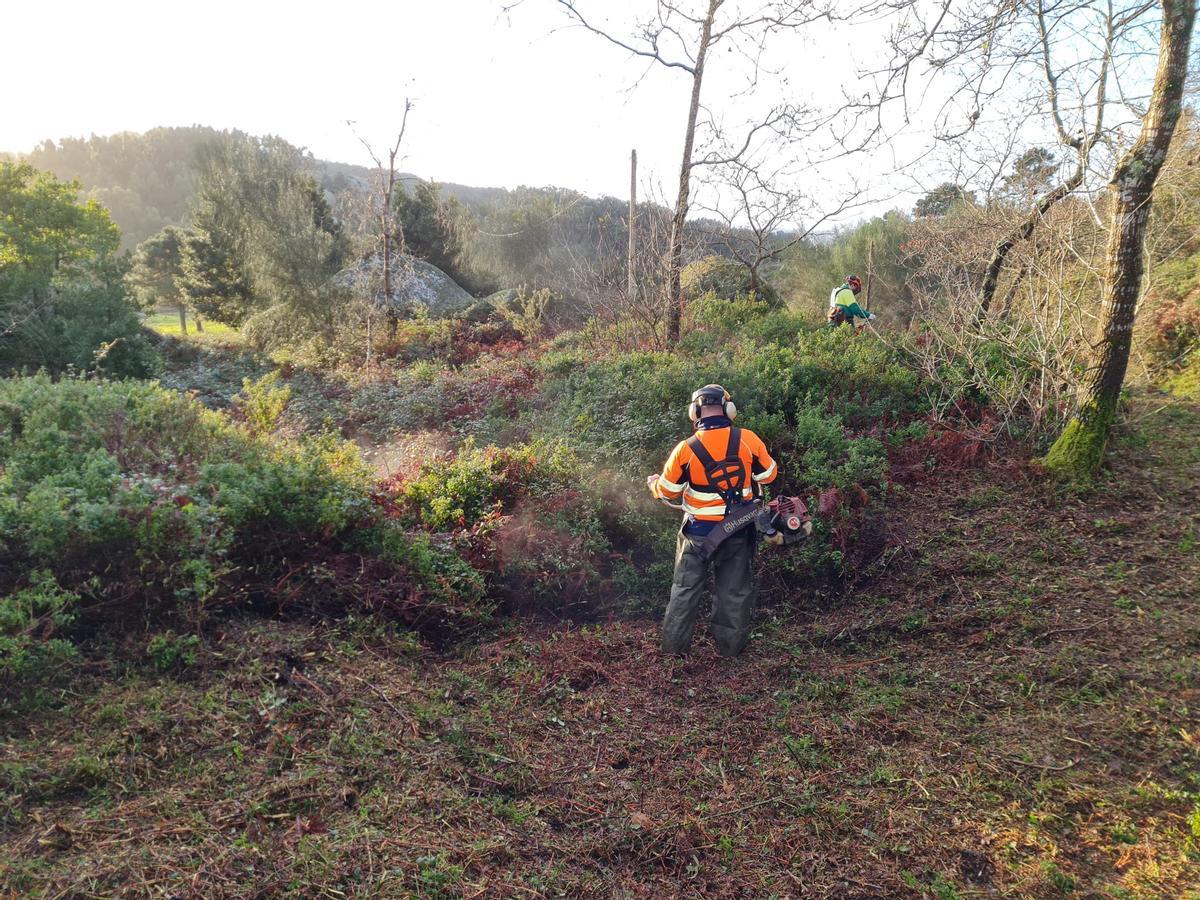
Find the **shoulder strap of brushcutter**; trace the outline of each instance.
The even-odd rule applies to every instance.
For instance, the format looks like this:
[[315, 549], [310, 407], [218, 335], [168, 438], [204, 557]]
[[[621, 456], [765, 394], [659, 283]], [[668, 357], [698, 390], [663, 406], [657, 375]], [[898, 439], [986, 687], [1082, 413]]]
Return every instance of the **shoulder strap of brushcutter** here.
[[748, 475], [747, 468], [739, 454], [741, 438], [741, 428], [731, 427], [725, 458], [719, 462], [714, 459], [702, 442], [698, 433], [688, 439], [687, 444], [697, 458], [703, 468], [711, 490], [720, 495], [726, 506], [726, 515], [735, 503], [741, 502]]
[[714, 525], [702, 544], [702, 552], [705, 557], [710, 557], [721, 543], [754, 522], [759, 506], [752, 501], [745, 501], [743, 493], [748, 477], [747, 465], [739, 456], [741, 429], [732, 427], [725, 458], [717, 462], [700, 440], [699, 434], [693, 435], [688, 441], [688, 445], [704, 469], [710, 488], [721, 496], [725, 503], [724, 519]]

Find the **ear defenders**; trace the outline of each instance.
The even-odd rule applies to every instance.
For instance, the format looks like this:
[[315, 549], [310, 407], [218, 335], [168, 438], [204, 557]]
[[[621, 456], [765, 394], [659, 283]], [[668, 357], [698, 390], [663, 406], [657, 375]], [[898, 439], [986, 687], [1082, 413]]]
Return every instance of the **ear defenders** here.
[[708, 406], [721, 405], [724, 415], [731, 420], [737, 416], [737, 408], [728, 391], [718, 384], [711, 384], [703, 387], [693, 393], [688, 406], [688, 418], [694, 423], [699, 421], [702, 406]]

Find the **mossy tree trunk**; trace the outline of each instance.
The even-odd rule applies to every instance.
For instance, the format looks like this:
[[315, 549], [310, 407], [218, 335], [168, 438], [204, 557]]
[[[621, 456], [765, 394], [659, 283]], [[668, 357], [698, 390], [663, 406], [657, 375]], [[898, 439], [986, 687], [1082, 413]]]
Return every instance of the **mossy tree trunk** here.
[[1101, 336], [1080, 407], [1043, 460], [1049, 470], [1072, 477], [1088, 477], [1100, 467], [1125, 376], [1142, 279], [1145, 232], [1152, 204], [1154, 185], [1166, 156], [1180, 113], [1191, 37], [1196, 12], [1194, 0], [1164, 0], [1158, 64], [1153, 91], [1138, 140], [1121, 159], [1112, 178], [1112, 218], [1106, 258]]

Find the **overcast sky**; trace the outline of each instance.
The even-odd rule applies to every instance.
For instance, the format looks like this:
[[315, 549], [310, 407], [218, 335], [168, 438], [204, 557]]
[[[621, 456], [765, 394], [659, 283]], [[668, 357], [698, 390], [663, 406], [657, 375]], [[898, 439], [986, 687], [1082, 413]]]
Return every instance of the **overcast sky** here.
[[[205, 4], [135, 0], [46, 0], [9, 5], [4, 14], [7, 34], [5, 69], [11, 75], [0, 132], [0, 150], [27, 151], [42, 139], [143, 130], [156, 126], [201, 124], [281, 136], [323, 158], [368, 165], [370, 159], [346, 122], [381, 149], [394, 133], [406, 95], [416, 101], [403, 151], [405, 169], [436, 180], [488, 186], [554, 185], [627, 197], [629, 149], [638, 148], [644, 184], [659, 182], [672, 194], [681, 150], [690, 78], [679, 71], [652, 67], [568, 22], [554, 0], [525, 0], [508, 14], [499, 0], [346, 0], [307, 7], [271, 0], [206, 0]], [[808, 102], [832, 101], [854, 85], [868, 55], [879, 52], [882, 24], [857, 23], [852, 31], [822, 26], [801, 38], [776, 41], [774, 61], [779, 73], [759, 94], [774, 103], [782, 92]], [[921, 140], [911, 136], [883, 154], [809, 175], [815, 193], [834, 192], [839, 179], [853, 177], [883, 199], [906, 187], [891, 171], [921, 155]], [[747, 68], [732, 55], [712, 59], [704, 96], [722, 116], [753, 115], [754, 101], [729, 101]], [[651, 6], [649, 0], [581, 0], [581, 5], [619, 30]], [[26, 73], [18, 88], [13, 73]]]

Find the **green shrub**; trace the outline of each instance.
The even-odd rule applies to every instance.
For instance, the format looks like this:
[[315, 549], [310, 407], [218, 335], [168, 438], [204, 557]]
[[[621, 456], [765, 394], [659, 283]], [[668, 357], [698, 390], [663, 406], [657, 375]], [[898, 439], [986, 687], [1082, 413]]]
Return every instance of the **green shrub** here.
[[395, 482], [395, 500], [400, 519], [409, 530], [422, 529], [442, 534], [442, 542], [460, 540], [460, 550], [487, 574], [487, 590], [510, 609], [532, 612], [579, 613], [592, 614], [613, 604], [628, 606], [650, 591], [662, 591], [662, 580], [650, 584], [636, 576], [636, 571], [670, 553], [663, 536], [676, 528], [667, 517], [646, 515], [647, 501], [639, 505], [640, 497], [627, 482], [605, 489], [610, 477], [597, 472], [563, 445], [545, 444], [504, 448], [477, 448], [469, 443], [454, 460], [428, 466], [411, 480]]
[[167, 672], [192, 666], [196, 661], [200, 638], [196, 635], [176, 635], [172, 630], [152, 636], [147, 645], [147, 656], [155, 669], [161, 672]]
[[1200, 354], [1193, 352], [1187, 364], [1178, 371], [1165, 379], [1163, 383], [1164, 388], [1181, 399], [1193, 401], [1200, 401]]
[[[723, 317], [720, 303], [700, 302], [693, 311], [694, 321], [711, 344], [690, 345], [687, 353], [613, 353], [594, 361], [575, 350], [553, 350], [540, 361], [550, 413], [541, 416], [534, 432], [568, 442], [589, 462], [631, 476], [656, 471], [675, 444], [692, 433], [685, 411], [690, 392], [706, 382], [717, 382], [729, 389], [740, 409], [737, 423], [760, 434], [780, 464], [782, 477], [772, 492], [801, 494], [816, 515], [816, 536], [798, 552], [773, 556], [773, 565], [789, 576], [803, 570], [823, 576], [838, 573], [861, 548], [856, 536], [867, 519], [869, 506], [881, 498], [888, 481], [887, 443], [914, 435], [913, 418], [924, 411], [916, 376], [899, 355], [871, 337], [856, 336], [847, 329], [804, 329], [786, 313], [771, 313], [753, 299], [724, 304], [730, 318]], [[750, 335], [753, 323], [777, 320], [761, 330], [769, 339]], [[828, 509], [819, 513], [823, 496]]]
[[527, 359], [484, 354], [457, 368], [426, 361], [365, 377], [345, 370], [326, 373], [298, 370], [291, 374], [291, 392], [284, 417], [285, 423], [303, 431], [339, 430], [348, 435], [363, 433], [384, 441], [398, 434], [431, 427], [492, 441], [511, 439], [510, 428], [529, 406], [541, 377], [533, 363]]
[[447, 531], [472, 525], [497, 506], [513, 506], [519, 494], [534, 489], [531, 482], [539, 467], [533, 448], [508, 449], [502, 450], [492, 447], [479, 450], [469, 443], [451, 464], [428, 467], [415, 479], [405, 485], [400, 498], [410, 515], [410, 524], [436, 531]]
[[691, 392], [704, 383], [717, 382], [729, 389], [740, 409], [738, 424], [754, 430], [771, 446], [790, 443], [801, 419], [811, 428], [810, 409], [855, 429], [872, 429], [882, 434], [886, 427], [922, 410], [915, 376], [894, 353], [875, 340], [856, 337], [846, 329], [799, 332], [795, 346], [732, 341], [725, 349], [698, 356], [648, 352], [618, 354], [584, 365], [572, 354], [549, 355], [542, 368], [551, 376], [545, 392], [554, 405], [553, 412], [541, 429], [548, 436], [566, 437], [586, 456], [597, 458], [625, 473], [648, 472], [659, 466], [673, 445], [691, 431], [685, 409]]
[[228, 407], [248, 379], [258, 379], [272, 370], [271, 361], [265, 356], [245, 351], [237, 346], [226, 346], [167, 335], [154, 334], [154, 340], [166, 363], [165, 370], [157, 377], [163, 387], [194, 396], [210, 408], [221, 409]]
[[402, 565], [439, 605], [452, 606], [465, 598], [468, 602], [463, 611], [464, 617], [479, 622], [485, 621], [491, 614], [493, 605], [486, 595], [487, 587], [484, 575], [464, 558], [463, 547], [444, 541], [439, 546], [430, 535], [392, 529], [375, 529], [365, 534], [364, 546], [384, 560]]
[[75, 655], [74, 645], [60, 636], [74, 620], [79, 596], [62, 589], [49, 571], [37, 569], [30, 574], [27, 586], [0, 599], [0, 701], [9, 699], [16, 694], [18, 684], [25, 691], [36, 685], [53, 680], [56, 669]]
[[[463, 365], [473, 361], [483, 354], [506, 346], [512, 348], [520, 345], [521, 332], [491, 303], [480, 301], [458, 318], [420, 318], [400, 320], [397, 324], [395, 335], [379, 341], [377, 347], [379, 356], [401, 366], [423, 361]], [[527, 311], [532, 318], [519, 320], [537, 332], [541, 325], [534, 325], [539, 315], [545, 312], [548, 303], [540, 296]], [[525, 308], [517, 304], [518, 313]]]
[[251, 433], [258, 435], [270, 434], [278, 425], [281, 417], [291, 398], [291, 388], [286, 385], [280, 386], [280, 376], [278, 371], [271, 371], [256, 379], [244, 378], [241, 393], [234, 399]]
[[[444, 553], [432, 561], [415, 554], [381, 553], [407, 540], [402, 525], [383, 516], [372, 494], [373, 477], [353, 446], [325, 434], [296, 442], [268, 441], [221, 414], [155, 384], [72, 379], [55, 382], [40, 376], [0, 381], [0, 595], [8, 594], [3, 603], [4, 666], [11, 672], [28, 672], [64, 651], [73, 609], [94, 610], [74, 624], [89, 629], [183, 618], [192, 631], [212, 607], [249, 594], [270, 601], [290, 577], [299, 578], [313, 590], [282, 594], [318, 606], [327, 592], [343, 607], [356, 603], [362, 584], [386, 585], [405, 600], [388, 608], [402, 619], [425, 616], [422, 597], [438, 602], [437, 629], [458, 628], [480, 620], [481, 578], [464, 560]], [[371, 560], [371, 579], [360, 584], [363, 547], [380, 549]], [[150, 652], [156, 663], [169, 657], [171, 648], [159, 641]], [[269, 408], [258, 420], [264, 428], [273, 414]], [[186, 660], [187, 648], [177, 642], [178, 658]]]
[[545, 288], [534, 290], [520, 289], [510, 292], [499, 292], [489, 297], [495, 311], [509, 326], [527, 340], [532, 340], [541, 336], [546, 329], [548, 317], [553, 307], [562, 305], [562, 301], [556, 297], [551, 290]]
[[1200, 347], [1200, 252], [1189, 256], [1165, 262], [1156, 267], [1153, 294], [1148, 325], [1149, 335], [1149, 349], [1158, 368], [1168, 372], [1184, 367]]

